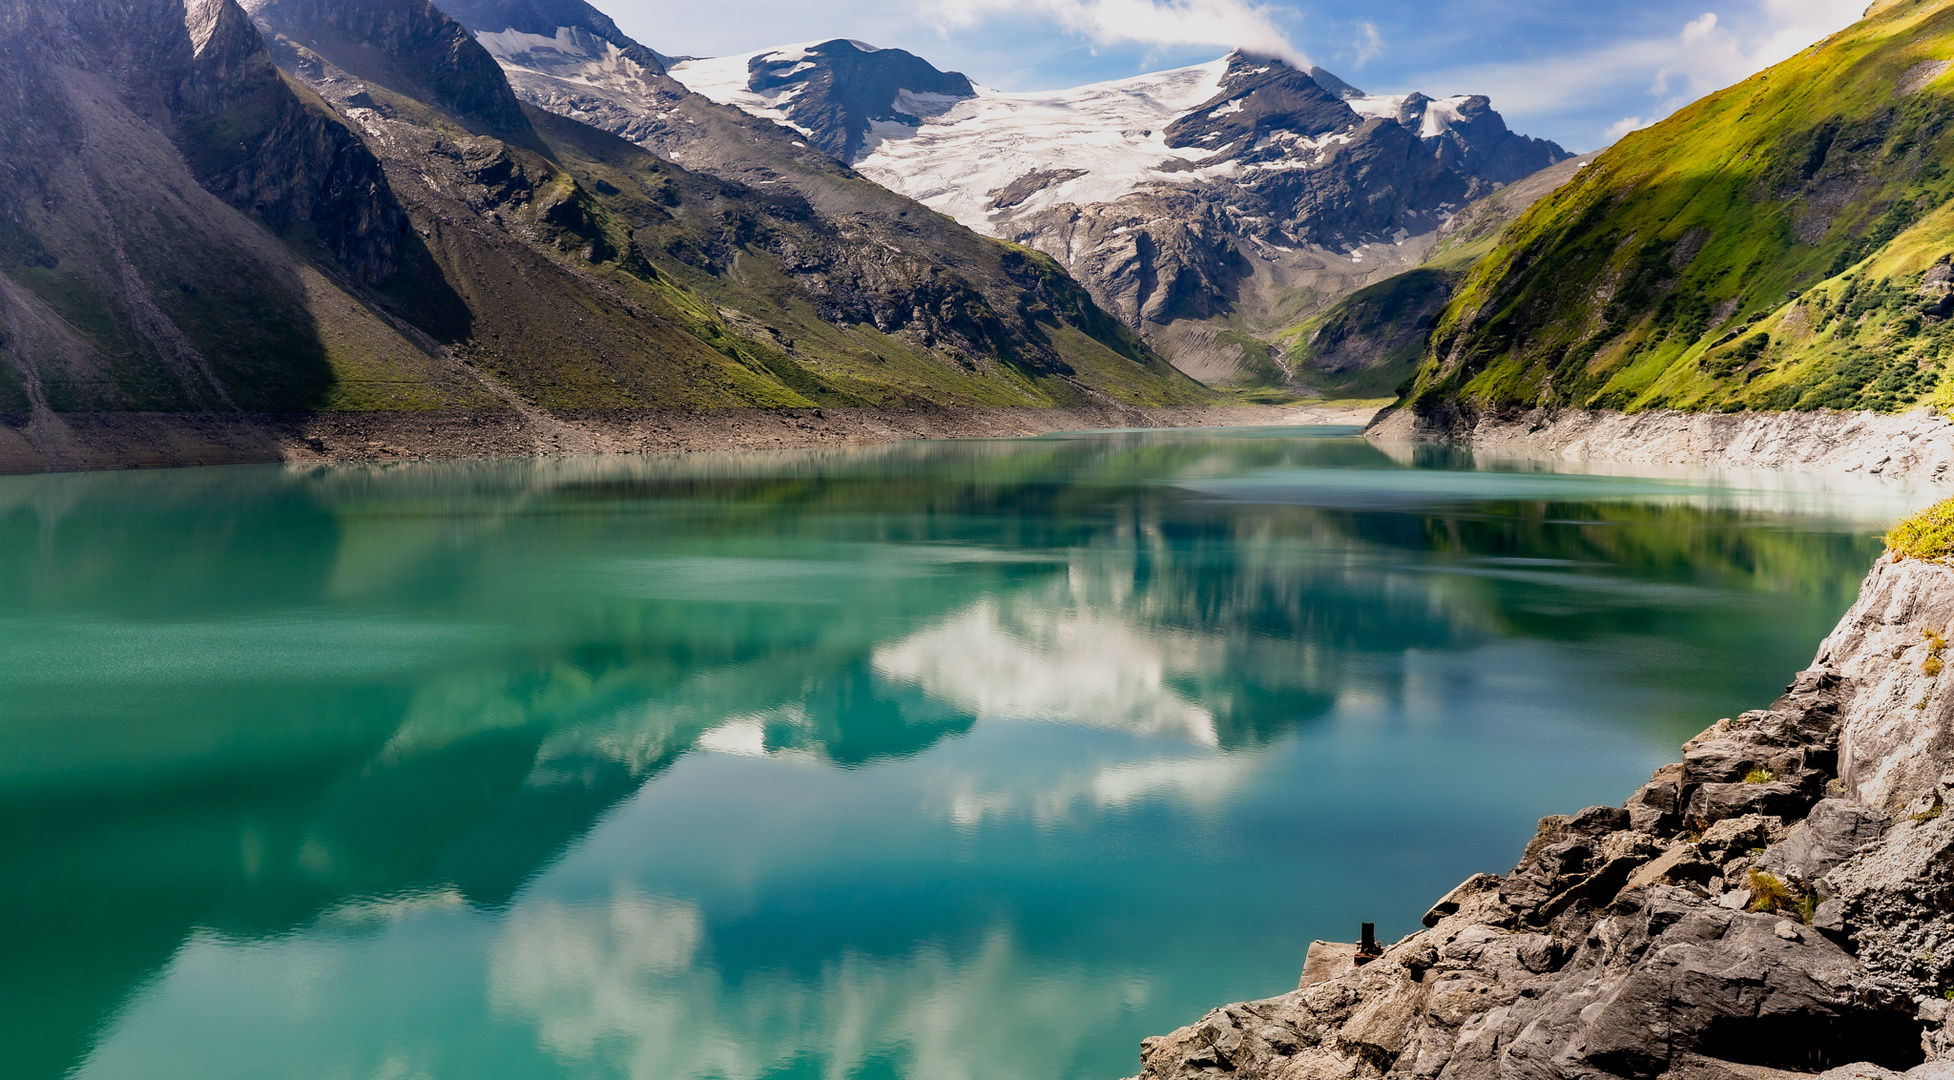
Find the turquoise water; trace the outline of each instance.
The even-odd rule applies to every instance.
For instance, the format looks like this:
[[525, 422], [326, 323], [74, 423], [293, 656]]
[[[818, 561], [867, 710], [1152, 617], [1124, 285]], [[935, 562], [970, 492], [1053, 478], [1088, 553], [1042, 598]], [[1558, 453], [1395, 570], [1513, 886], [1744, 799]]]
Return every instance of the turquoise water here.
[[1509, 868], [1539, 815], [1622, 799], [1696, 729], [1771, 698], [1849, 604], [1886, 524], [1928, 494], [1892, 485], [1707, 474], [1607, 475], [1366, 444], [1342, 429], [1117, 434], [781, 454], [191, 470], [0, 479], [0, 926], [0, 1045], [10, 1076], [112, 1078], [1118, 1078], [1137, 1069], [1137, 1044], [1221, 1003], [1289, 990], [1311, 938], [1409, 932], [1429, 901], [1469, 873]]

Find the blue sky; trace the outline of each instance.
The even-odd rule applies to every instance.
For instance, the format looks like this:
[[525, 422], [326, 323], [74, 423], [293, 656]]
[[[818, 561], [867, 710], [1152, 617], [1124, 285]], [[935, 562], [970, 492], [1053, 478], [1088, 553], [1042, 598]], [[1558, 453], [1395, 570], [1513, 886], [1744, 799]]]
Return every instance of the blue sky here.
[[1486, 93], [1515, 128], [1583, 151], [1599, 146], [1688, 102], [1783, 59], [1858, 18], [1868, 0], [1374, 0], [1365, 4], [1334, 0], [990, 0], [714, 0], [685, 4], [664, 0], [594, 0], [630, 34], [666, 54], [720, 55], [806, 40], [850, 37], [918, 53], [945, 69], [961, 70], [980, 84], [1008, 90], [1053, 89], [1210, 60], [1236, 45], [1311, 60], [1372, 93]]

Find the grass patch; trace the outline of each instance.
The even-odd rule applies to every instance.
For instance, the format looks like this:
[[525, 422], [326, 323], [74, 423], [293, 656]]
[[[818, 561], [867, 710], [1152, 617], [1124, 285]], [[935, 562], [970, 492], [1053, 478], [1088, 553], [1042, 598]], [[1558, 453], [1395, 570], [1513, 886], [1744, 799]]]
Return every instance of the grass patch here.
[[1776, 775], [1769, 768], [1759, 767], [1748, 772], [1743, 779], [1746, 784], [1768, 784], [1776, 781]]
[[1802, 894], [1794, 886], [1773, 874], [1760, 870], [1752, 870], [1748, 882], [1752, 897], [1749, 906], [1749, 911], [1760, 912], [1797, 911], [1797, 906]]
[[1900, 558], [1927, 561], [1943, 561], [1954, 554], [1954, 499], [1947, 499], [1897, 523], [1885, 536], [1887, 548]]

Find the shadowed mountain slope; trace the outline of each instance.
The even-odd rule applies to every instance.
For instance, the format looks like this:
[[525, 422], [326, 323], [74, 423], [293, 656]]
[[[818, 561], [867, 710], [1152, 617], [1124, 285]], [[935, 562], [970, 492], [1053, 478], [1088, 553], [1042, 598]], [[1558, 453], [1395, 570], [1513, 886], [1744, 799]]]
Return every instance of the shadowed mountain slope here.
[[46, 440], [63, 438], [60, 414], [86, 411], [563, 410], [697, 406], [1153, 404], [1210, 400], [1103, 312], [1049, 259], [973, 235], [911, 204], [849, 217], [788, 191], [700, 176], [610, 135], [523, 105], [494, 61], [459, 24], [421, 0], [259, 0], [249, 15], [229, 0], [60, 3], [0, 3], [0, 279], [0, 413], [31, 416]]

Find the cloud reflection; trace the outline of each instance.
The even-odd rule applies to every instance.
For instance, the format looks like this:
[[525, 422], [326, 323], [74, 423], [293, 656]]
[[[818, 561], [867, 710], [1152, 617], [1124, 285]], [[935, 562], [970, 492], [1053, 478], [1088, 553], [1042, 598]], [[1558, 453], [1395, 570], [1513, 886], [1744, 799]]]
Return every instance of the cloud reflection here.
[[491, 947], [489, 997], [497, 1012], [533, 1023], [541, 1046], [567, 1064], [602, 1063], [630, 1078], [716, 1077], [720, 1080], [757, 1080], [795, 1063], [815, 1063], [822, 1077], [849, 1078], [875, 1062], [900, 1063], [899, 1074], [945, 1080], [983, 1080], [1048, 1075], [1073, 1059], [1086, 1034], [1147, 1001], [1155, 989], [1146, 973], [1034, 962], [1010, 932], [996, 928], [963, 953], [934, 943], [920, 943], [901, 956], [878, 957], [846, 949], [806, 975], [782, 970], [750, 972], [731, 985], [703, 957], [704, 924], [693, 905], [648, 896], [626, 887], [604, 903], [584, 905], [547, 901], [529, 903], [508, 916]]
[[1186, 699], [1168, 684], [1171, 677], [1202, 673], [1220, 659], [1220, 646], [1207, 636], [1147, 633], [1116, 617], [1087, 610], [1059, 610], [1031, 602], [1012, 603], [1008, 609], [998, 598], [988, 597], [929, 627], [874, 651], [873, 668], [885, 678], [904, 681], [983, 720], [1039, 720], [1111, 728], [1135, 734], [1178, 737], [1202, 746], [1219, 745], [1214, 715], [1200, 703]]
[[1042, 826], [1068, 820], [1081, 807], [1109, 810], [1125, 809], [1149, 801], [1172, 797], [1198, 809], [1219, 806], [1262, 764], [1258, 755], [1221, 754], [1202, 758], [1165, 757], [1086, 768], [1055, 779], [1017, 783], [1006, 780], [987, 784], [974, 777], [959, 777], [949, 785], [945, 813], [956, 825], [970, 827], [990, 821], [1028, 817]]

